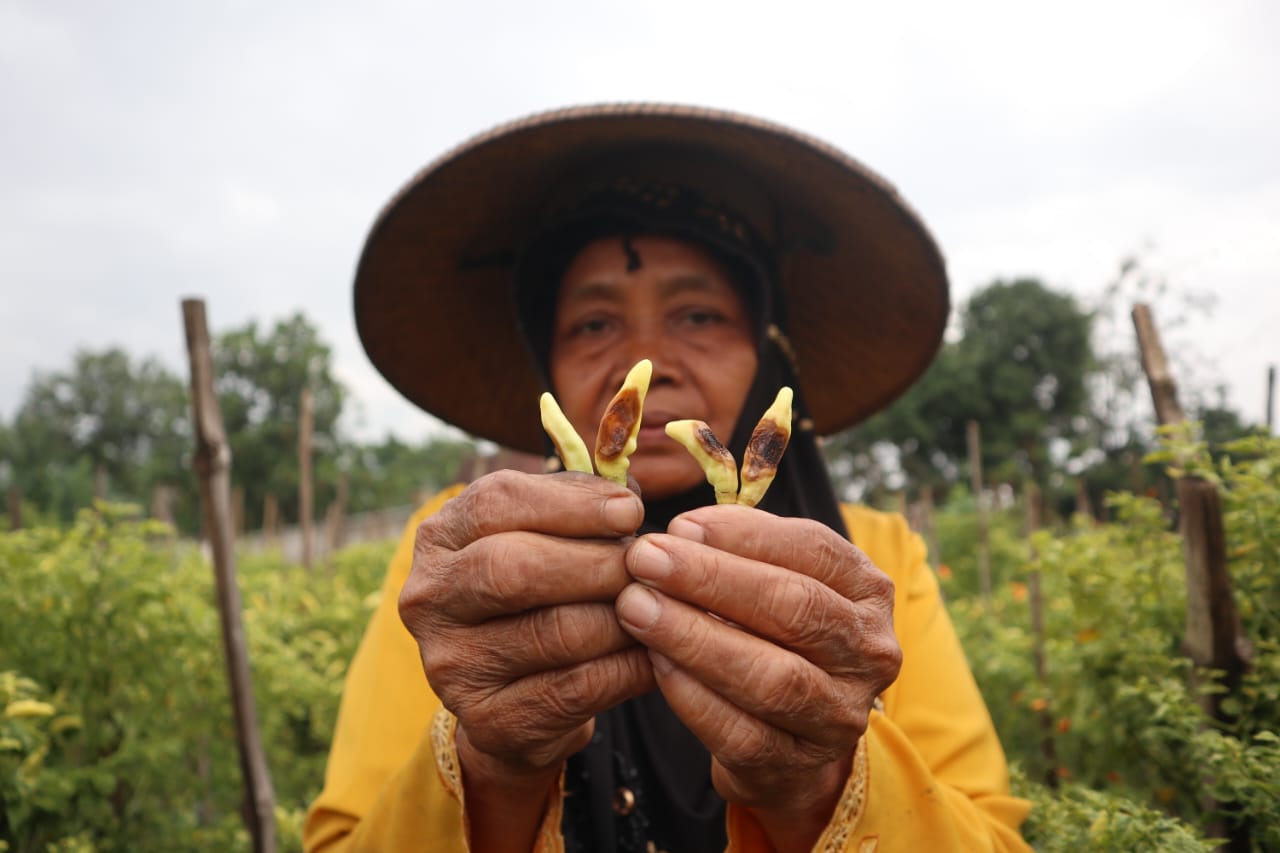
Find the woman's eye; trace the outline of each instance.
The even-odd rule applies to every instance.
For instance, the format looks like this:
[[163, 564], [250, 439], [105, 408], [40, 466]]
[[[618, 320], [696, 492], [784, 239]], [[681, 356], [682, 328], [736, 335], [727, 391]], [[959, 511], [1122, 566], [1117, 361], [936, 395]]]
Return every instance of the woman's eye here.
[[575, 336], [586, 335], [595, 335], [600, 334], [607, 330], [609, 326], [608, 321], [603, 318], [588, 318], [578, 322], [573, 326], [572, 331]]
[[683, 316], [684, 323], [694, 326], [704, 326], [713, 324], [718, 322], [722, 319], [722, 315], [715, 311], [704, 309], [695, 309], [686, 312]]

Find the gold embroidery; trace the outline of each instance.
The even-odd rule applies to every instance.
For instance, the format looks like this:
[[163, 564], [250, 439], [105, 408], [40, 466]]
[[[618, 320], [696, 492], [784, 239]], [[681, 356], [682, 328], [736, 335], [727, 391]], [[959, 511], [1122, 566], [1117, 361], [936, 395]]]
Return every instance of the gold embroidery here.
[[[845, 850], [853, 831], [861, 819], [865, 808], [869, 770], [865, 736], [859, 742], [854, 755], [852, 772], [829, 823], [813, 849], [817, 853], [838, 853]], [[874, 853], [876, 846], [867, 847], [867, 841], [877, 844], [876, 839], [865, 839], [858, 853]]]
[[[457, 718], [442, 706], [434, 716], [431, 724], [430, 735], [438, 772], [447, 792], [456, 799], [463, 810], [465, 823], [465, 800], [456, 743]], [[534, 853], [564, 853], [563, 838], [560, 831], [563, 807], [564, 773], [562, 769], [555, 794], [551, 798], [535, 842]]]
[[869, 836], [871, 837], [864, 838], [860, 844], [858, 853], [877, 853], [878, 849], [878, 836]]
[[431, 725], [430, 734], [438, 772], [447, 792], [465, 806], [463, 798], [463, 788], [455, 738], [457, 721], [455, 716], [442, 707], [436, 712]]

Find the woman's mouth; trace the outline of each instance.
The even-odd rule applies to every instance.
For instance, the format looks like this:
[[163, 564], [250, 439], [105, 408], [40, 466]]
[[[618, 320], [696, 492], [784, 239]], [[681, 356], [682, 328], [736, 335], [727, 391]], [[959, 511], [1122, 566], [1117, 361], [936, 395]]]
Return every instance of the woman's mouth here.
[[668, 449], [668, 445], [672, 448], [679, 449], [679, 445], [667, 436], [665, 432], [665, 426], [668, 422], [680, 419], [680, 416], [664, 412], [653, 412], [645, 411], [637, 438], [637, 452], [642, 452]]

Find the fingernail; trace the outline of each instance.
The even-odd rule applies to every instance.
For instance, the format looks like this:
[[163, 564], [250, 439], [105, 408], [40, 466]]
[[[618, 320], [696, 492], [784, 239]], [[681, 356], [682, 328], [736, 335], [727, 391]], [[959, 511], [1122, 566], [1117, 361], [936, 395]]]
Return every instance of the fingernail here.
[[673, 565], [669, 554], [646, 539], [641, 538], [632, 545], [630, 565], [630, 573], [638, 579], [649, 580], [659, 580], [666, 577], [671, 572]]
[[660, 614], [661, 607], [655, 596], [647, 589], [636, 584], [632, 584], [625, 588], [618, 597], [616, 606], [619, 617], [624, 621], [636, 627], [646, 629], [652, 626], [657, 620]]
[[674, 519], [669, 523], [667, 531], [670, 535], [677, 536], [692, 541], [700, 543], [704, 541], [705, 529], [699, 524], [683, 516]]
[[603, 509], [603, 521], [612, 529], [621, 534], [633, 533], [638, 527], [643, 517], [643, 512], [639, 499], [632, 495], [609, 498], [605, 503]]
[[667, 675], [674, 669], [674, 665], [668, 658], [657, 652], [650, 650], [649, 653], [651, 664], [656, 673], [660, 675]]

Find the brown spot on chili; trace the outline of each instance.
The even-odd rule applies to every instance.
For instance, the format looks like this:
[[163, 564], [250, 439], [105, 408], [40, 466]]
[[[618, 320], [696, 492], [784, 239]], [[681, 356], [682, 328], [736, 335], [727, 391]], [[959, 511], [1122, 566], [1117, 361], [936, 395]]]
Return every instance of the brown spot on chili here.
[[614, 399], [601, 419], [596, 447], [596, 457], [608, 460], [617, 458], [625, 449], [633, 428], [640, 416], [641, 408], [639, 393], [634, 389], [623, 389]]
[[742, 475], [744, 479], [756, 479], [765, 474], [775, 472], [789, 441], [790, 432], [773, 421], [759, 423], [750, 438], [746, 451]]
[[696, 431], [696, 435], [702, 447], [708, 454], [716, 456], [721, 456], [729, 453], [727, 449], [719, 440], [710, 427], [705, 424]]

